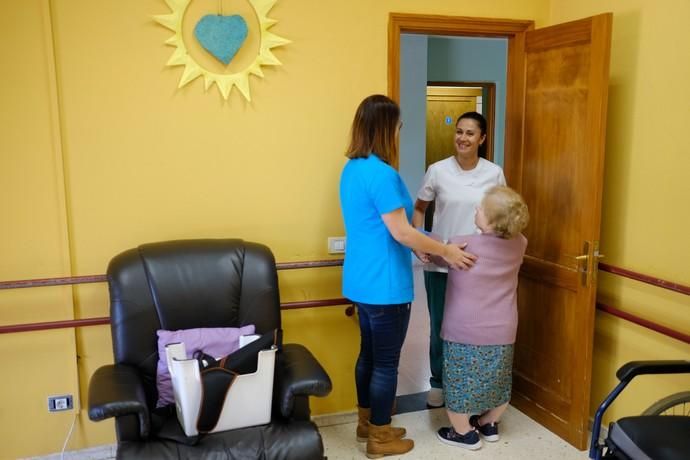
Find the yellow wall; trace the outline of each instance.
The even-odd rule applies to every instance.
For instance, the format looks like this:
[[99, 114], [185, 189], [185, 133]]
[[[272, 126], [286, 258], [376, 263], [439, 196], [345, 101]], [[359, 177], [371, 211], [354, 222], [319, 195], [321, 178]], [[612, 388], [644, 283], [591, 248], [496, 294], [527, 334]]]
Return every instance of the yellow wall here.
[[[549, 23], [554, 24], [609, 11], [614, 12], [611, 57], [601, 252], [606, 255], [605, 262], [690, 286], [688, 231], [690, 227], [689, 198], [690, 144], [687, 133], [690, 122], [690, 34], [686, 23], [690, 15], [690, 4], [685, 0], [584, 0], [578, 1], [552, 0]], [[664, 359], [690, 359], [690, 346], [603, 313], [598, 313], [596, 323], [592, 397], [592, 411], [616, 384], [615, 371], [624, 363], [631, 360]], [[690, 298], [601, 272], [599, 291], [599, 301], [690, 334]], [[690, 389], [690, 376], [667, 376], [663, 377], [644, 377], [634, 381], [607, 413], [608, 419], [637, 414], [658, 399], [672, 392]]]
[[[279, 21], [272, 30], [294, 42], [274, 52], [284, 66], [264, 69], [266, 79], [251, 78], [252, 104], [247, 104], [235, 91], [225, 104], [214, 88], [206, 95], [200, 79], [177, 91], [181, 69], [164, 67], [173, 50], [163, 43], [172, 33], [151, 20], [151, 16], [170, 12], [162, 0], [95, 1], [91, 0], [26, 0], [0, 3], [0, 52], [3, 80], [0, 90], [0, 195], [2, 202], [0, 234], [1, 280], [103, 273], [112, 255], [144, 242], [177, 238], [240, 237], [268, 244], [279, 261], [325, 259], [327, 236], [343, 235], [337, 196], [337, 183], [349, 126], [356, 105], [367, 94], [386, 91], [387, 16], [390, 11], [530, 19], [544, 25], [549, 13], [548, 0], [463, 2], [439, 0], [303, 0], [279, 1], [269, 15]], [[84, 410], [48, 415], [45, 400], [50, 394], [77, 393], [85, 403], [89, 377], [98, 366], [112, 361], [109, 328], [100, 327], [0, 336], [4, 380], [0, 384], [5, 398], [0, 406], [0, 459], [59, 452], [74, 415], [79, 415], [68, 450], [114, 442], [112, 423], [91, 423]], [[316, 414], [351, 410], [355, 403], [352, 371], [358, 340], [357, 325], [343, 314], [344, 306], [291, 312], [284, 314], [285, 340], [305, 343], [326, 367], [335, 384], [331, 397], [312, 401]], [[107, 289], [103, 284], [74, 288], [41, 288], [0, 292], [1, 324], [108, 315]], [[340, 271], [336, 268], [280, 274], [283, 301], [339, 296]], [[203, 0], [214, 10], [214, 0]], [[226, 12], [234, 3], [226, 0]]]
[[[0, 88], [0, 222], [0, 280], [7, 280], [59, 276], [71, 273], [65, 209], [65, 199], [52, 41], [49, 12], [46, 4], [39, 1], [0, 2], [0, 21], [2, 81]], [[10, 458], [17, 455], [58, 450], [74, 416], [74, 411], [47, 416], [47, 395], [78, 394], [75, 335], [72, 329], [0, 335], [0, 364], [2, 368], [0, 414], [0, 458]], [[0, 291], [0, 325], [48, 321], [73, 318], [72, 291], [68, 286], [47, 288]], [[33, 430], [40, 426], [40, 435]], [[41, 443], [38, 449], [31, 446]]]
[[[584, 0], [576, 3], [559, 0], [460, 2], [425, 0], [279, 1], [269, 15], [280, 22], [272, 30], [294, 42], [274, 52], [285, 66], [265, 69], [266, 79], [251, 78], [252, 104], [247, 104], [235, 91], [225, 104], [214, 88], [206, 95], [201, 80], [176, 90], [181, 70], [164, 67], [173, 49], [163, 44], [171, 32], [150, 20], [151, 15], [169, 12], [163, 0], [95, 1], [91, 0], [0, 2], [1, 61], [0, 112], [0, 280], [103, 273], [108, 260], [117, 252], [147, 241], [199, 237], [241, 237], [269, 244], [279, 261], [325, 259], [325, 237], [343, 234], [337, 201], [337, 181], [354, 106], [367, 94], [386, 91], [387, 14], [391, 11], [534, 19], [539, 27], [608, 11], [614, 14], [602, 249], [610, 263], [688, 284], [688, 248], [683, 239], [690, 223], [686, 202], [690, 189], [684, 175], [690, 166], [687, 137], [690, 65], [684, 21], [690, 14], [687, 1]], [[112, 360], [108, 327], [0, 335], [3, 370], [2, 394], [8, 395], [0, 406], [0, 459], [59, 451], [75, 413], [79, 417], [68, 450], [115, 441], [111, 422], [91, 423], [79, 403], [85, 400], [88, 380], [95, 368]], [[344, 306], [289, 312], [283, 316], [287, 340], [304, 342], [324, 364], [335, 382], [332, 396], [312, 401], [316, 414], [351, 410], [355, 404], [352, 368], [358, 343], [356, 323], [343, 315]], [[687, 358], [690, 347], [600, 313], [596, 330], [593, 405], [613, 386], [615, 368], [630, 359]], [[0, 292], [0, 323], [5, 324], [107, 315], [107, 291], [103, 284], [75, 288], [40, 288]], [[690, 333], [689, 298], [601, 274], [600, 300]], [[283, 301], [339, 296], [339, 268], [280, 274]], [[689, 383], [685, 376], [636, 382], [611, 413], [636, 412], [664, 394]], [[48, 415], [45, 404], [48, 394], [75, 393], [78, 411]]]

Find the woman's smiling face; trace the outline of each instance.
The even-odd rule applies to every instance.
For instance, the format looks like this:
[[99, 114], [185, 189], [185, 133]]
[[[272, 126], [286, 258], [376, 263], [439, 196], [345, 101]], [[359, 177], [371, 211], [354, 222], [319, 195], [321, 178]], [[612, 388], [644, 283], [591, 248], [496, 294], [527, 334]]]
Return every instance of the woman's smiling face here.
[[455, 144], [456, 152], [463, 157], [478, 156], [478, 150], [480, 145], [485, 141], [486, 135], [482, 133], [479, 125], [477, 121], [469, 118], [461, 118], [456, 125]]

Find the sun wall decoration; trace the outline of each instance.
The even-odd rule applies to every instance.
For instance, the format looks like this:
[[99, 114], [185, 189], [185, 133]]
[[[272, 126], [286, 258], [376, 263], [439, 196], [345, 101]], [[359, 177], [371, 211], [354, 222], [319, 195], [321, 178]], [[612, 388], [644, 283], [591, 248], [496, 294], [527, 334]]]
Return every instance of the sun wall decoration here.
[[[185, 66], [177, 88], [181, 88], [202, 75], [206, 92], [215, 83], [225, 101], [235, 86], [247, 101], [251, 101], [249, 82], [249, 75], [264, 77], [261, 66], [276, 66], [282, 64], [270, 50], [291, 42], [268, 31], [277, 21], [266, 16], [278, 0], [246, 0], [256, 16], [260, 33], [260, 42], [258, 52], [252, 61], [240, 71], [233, 72], [213, 70], [203, 65], [190, 54], [183, 37], [183, 24], [188, 8], [193, 0], [165, 0], [172, 13], [153, 17], [155, 21], [174, 32], [173, 36], [164, 43], [176, 47], [166, 66]], [[225, 15], [223, 11], [223, 0], [218, 0], [218, 10], [205, 15], [196, 23], [193, 34], [200, 46], [218, 61], [227, 67], [245, 43], [249, 32], [247, 21], [239, 14]]]

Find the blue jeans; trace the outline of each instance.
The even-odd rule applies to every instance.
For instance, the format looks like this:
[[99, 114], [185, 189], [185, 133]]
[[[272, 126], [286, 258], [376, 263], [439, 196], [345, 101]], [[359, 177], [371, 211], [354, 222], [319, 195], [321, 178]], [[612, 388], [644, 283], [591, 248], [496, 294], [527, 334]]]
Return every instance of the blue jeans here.
[[377, 426], [391, 424], [391, 414], [396, 393], [398, 370], [401, 349], [407, 332], [410, 316], [410, 304], [376, 305], [356, 303], [359, 319], [361, 335], [361, 346], [355, 369], [355, 374], [358, 402], [359, 407], [371, 409], [370, 422]]

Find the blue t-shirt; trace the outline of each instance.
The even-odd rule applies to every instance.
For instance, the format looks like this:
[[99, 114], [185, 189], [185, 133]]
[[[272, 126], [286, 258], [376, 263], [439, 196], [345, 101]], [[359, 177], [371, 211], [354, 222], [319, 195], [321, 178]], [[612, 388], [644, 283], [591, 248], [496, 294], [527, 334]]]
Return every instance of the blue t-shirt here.
[[346, 233], [347, 241], [343, 273], [343, 295], [353, 301], [378, 305], [407, 303], [412, 301], [414, 292], [410, 249], [397, 242], [392, 236], [383, 222], [382, 215], [403, 207], [409, 221], [412, 217], [413, 207], [411, 197], [397, 171], [372, 153], [368, 158], [350, 159], [341, 173], [340, 188], [340, 198]]

